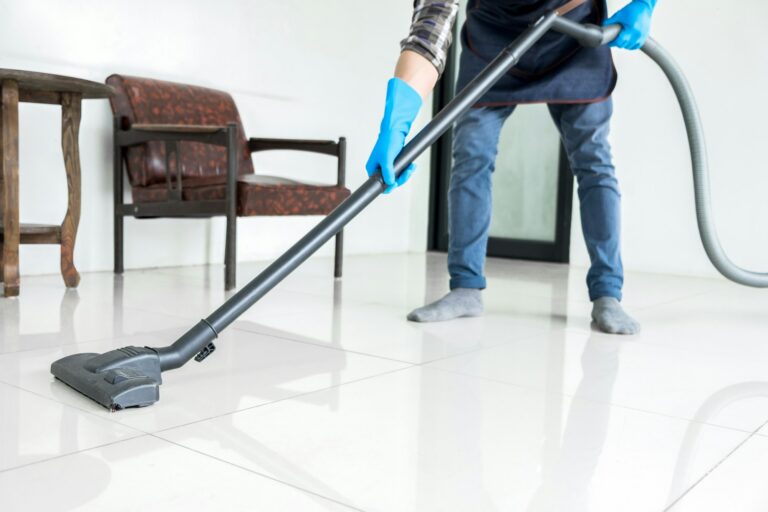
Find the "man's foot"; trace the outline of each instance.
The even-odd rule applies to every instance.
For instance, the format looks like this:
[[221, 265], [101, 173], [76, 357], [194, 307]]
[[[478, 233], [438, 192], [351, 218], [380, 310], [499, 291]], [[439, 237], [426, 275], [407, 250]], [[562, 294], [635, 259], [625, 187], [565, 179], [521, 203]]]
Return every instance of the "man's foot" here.
[[592, 318], [595, 322], [599, 330], [605, 333], [628, 335], [637, 334], [640, 330], [640, 324], [626, 313], [617, 299], [612, 297], [603, 297], [596, 299], [593, 303]]
[[436, 322], [449, 320], [462, 317], [472, 317], [482, 315], [484, 309], [482, 300], [481, 291], [477, 289], [458, 288], [453, 290], [442, 298], [432, 303], [412, 311], [407, 317], [408, 321], [419, 322]]

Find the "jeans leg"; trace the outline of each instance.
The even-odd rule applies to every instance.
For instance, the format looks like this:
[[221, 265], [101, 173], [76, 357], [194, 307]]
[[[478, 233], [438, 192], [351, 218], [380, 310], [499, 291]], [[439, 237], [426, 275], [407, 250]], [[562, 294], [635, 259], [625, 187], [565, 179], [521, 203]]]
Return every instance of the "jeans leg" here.
[[486, 285], [484, 269], [491, 215], [491, 175], [494, 170], [500, 132], [506, 118], [514, 111], [513, 107], [485, 107], [472, 109], [462, 116], [456, 124], [453, 142], [453, 164], [449, 187], [449, 238], [448, 265], [451, 289], [460, 288], [484, 289]]
[[613, 297], [621, 300], [623, 281], [623, 268], [620, 251], [620, 194], [608, 138], [612, 108], [611, 98], [598, 103], [584, 104], [550, 105], [549, 110], [560, 132], [573, 171], [577, 180], [583, 234], [591, 261], [591, 266], [587, 275], [587, 283], [591, 300], [603, 297]]

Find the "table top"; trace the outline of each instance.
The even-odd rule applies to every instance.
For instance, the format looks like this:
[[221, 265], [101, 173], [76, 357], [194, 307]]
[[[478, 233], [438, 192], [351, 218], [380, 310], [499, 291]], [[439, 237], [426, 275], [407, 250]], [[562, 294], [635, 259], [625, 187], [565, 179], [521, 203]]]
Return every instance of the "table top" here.
[[63, 93], [80, 93], [84, 99], [108, 98], [114, 94], [113, 88], [105, 84], [77, 78], [51, 74], [22, 70], [4, 69], [0, 68], [0, 82], [7, 80], [17, 81], [20, 92]]

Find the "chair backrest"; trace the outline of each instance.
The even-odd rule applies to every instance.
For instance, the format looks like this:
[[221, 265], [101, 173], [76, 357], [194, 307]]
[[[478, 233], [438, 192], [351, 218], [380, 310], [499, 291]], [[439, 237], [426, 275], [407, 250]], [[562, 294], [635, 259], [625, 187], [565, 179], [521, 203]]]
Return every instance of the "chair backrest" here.
[[[110, 100], [113, 113], [120, 118], [121, 128], [126, 129], [135, 124], [219, 125], [223, 126], [231, 122], [237, 123], [240, 144], [238, 174], [253, 173], [253, 167], [241, 120], [234, 101], [229, 94], [221, 91], [190, 85], [115, 74], [107, 78], [106, 83], [114, 87], [116, 93]], [[134, 187], [142, 187], [165, 182], [166, 178], [165, 142], [151, 142], [143, 145], [128, 149], [125, 156], [130, 183]], [[226, 176], [226, 150], [221, 147], [191, 142], [181, 142], [179, 146], [180, 165], [182, 172], [182, 178]]]

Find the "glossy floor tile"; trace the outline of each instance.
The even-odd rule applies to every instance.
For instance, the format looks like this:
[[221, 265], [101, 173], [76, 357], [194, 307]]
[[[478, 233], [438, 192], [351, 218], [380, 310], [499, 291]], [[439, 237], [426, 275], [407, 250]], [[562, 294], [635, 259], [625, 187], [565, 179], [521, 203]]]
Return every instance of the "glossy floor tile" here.
[[[527, 339], [438, 361], [427, 366], [513, 384], [532, 389], [561, 392], [570, 396], [581, 393], [584, 398], [680, 418], [752, 432], [759, 428], [768, 418], [768, 378], [765, 359], [755, 357], [753, 352], [723, 350], [716, 353], [681, 350], [673, 346], [641, 343], [644, 335], [624, 338], [572, 330], [563, 330], [543, 337]], [[596, 385], [581, 389], [586, 379]]]
[[[133, 271], [122, 276], [120, 280], [113, 282], [114, 277], [109, 274], [95, 274], [92, 279], [80, 293], [86, 293], [101, 300], [110, 300], [124, 308], [131, 308], [151, 313], [196, 320], [207, 316], [221, 305], [234, 291], [225, 292], [223, 282], [210, 283], [205, 280], [190, 279], [187, 275], [163, 272], [159, 271]], [[304, 294], [300, 294], [278, 287], [257, 303], [252, 309], [252, 313], [259, 313], [265, 316], [278, 312], [283, 313], [289, 305], [293, 305], [294, 310], [298, 312], [305, 308], [312, 308], [312, 303], [308, 301], [317, 297]], [[305, 301], [299, 300], [306, 297]]]
[[[138, 431], [108, 420], [81, 411], [77, 409], [12, 386], [0, 383], [0, 471], [22, 466], [126, 439], [140, 435]], [[3, 499], [0, 492], [0, 506]], [[5, 510], [1, 505], [0, 510]]]
[[729, 284], [719, 291], [705, 293], [668, 303], [647, 308], [636, 312], [636, 317], [644, 325], [640, 341], [680, 350], [694, 351], [727, 357], [731, 355], [749, 357], [768, 363], [768, 345], [765, 341], [768, 333], [768, 290], [750, 288]]
[[[411, 297], [416, 301], [422, 301], [424, 290], [432, 287], [432, 282], [443, 282], [439, 290], [448, 289], [445, 279], [444, 256], [429, 254], [384, 254], [367, 256], [363, 255], [345, 258], [342, 279], [338, 280], [329, 279], [333, 271], [333, 261], [329, 258], [313, 258], [305, 263], [278, 285], [279, 289], [328, 297], [341, 292], [344, 298], [360, 302], [398, 305], [405, 297]], [[192, 266], [158, 269], [160, 272], [209, 286], [223, 286], [223, 266]], [[267, 266], [265, 262], [243, 262], [238, 265], [238, 282], [241, 286], [257, 275]], [[387, 268], [387, 272], [380, 272], [379, 267]]]
[[768, 472], [768, 437], [755, 436], [748, 440], [704, 478], [668, 510], [672, 512], [700, 512], [704, 511], [733, 512], [760, 512], [768, 510], [768, 486], [766, 486], [766, 472]]
[[[413, 324], [404, 319], [409, 311], [446, 293], [445, 254], [390, 254], [346, 257], [343, 280], [333, 280], [331, 258], [311, 258], [221, 334], [213, 356], [164, 375], [160, 402], [151, 407], [110, 413], [51, 377], [49, 363], [65, 355], [85, 351], [101, 352], [123, 346], [166, 346], [233, 294], [223, 290], [223, 267], [216, 265], [83, 274], [78, 291], [64, 291], [59, 276], [28, 276], [19, 299], [0, 299], [0, 510], [287, 510], [599, 512], [606, 511], [752, 511], [767, 507], [762, 483], [768, 446], [768, 291], [735, 286], [723, 280], [627, 273], [624, 306], [644, 324], [639, 336], [621, 337], [598, 334], [591, 322], [582, 268], [553, 264], [489, 259], [485, 317], [435, 324]], [[270, 262], [239, 263], [238, 282], [242, 286]]]
[[[327, 297], [338, 295], [352, 301], [413, 308], [436, 299], [448, 292], [447, 260], [444, 253], [392, 254], [356, 256], [345, 261], [344, 279], [335, 282], [328, 278], [332, 272], [332, 261], [328, 258], [317, 258], [309, 261], [279, 285], [278, 289]], [[514, 310], [514, 305], [507, 302], [515, 297], [525, 297], [585, 303], [589, 302], [585, 280], [587, 268], [549, 263], [488, 258], [486, 268], [486, 274], [491, 284], [484, 294], [486, 304], [501, 309]], [[624, 305], [634, 310], [693, 296], [698, 294], [726, 289], [731, 285], [723, 280], [640, 273], [627, 273]], [[209, 286], [223, 286], [223, 266], [193, 266], [159, 269], [158, 272]], [[241, 263], [238, 267], [239, 285], [243, 284], [267, 267], [265, 262]]]
[[[193, 361], [180, 369], [164, 373], [160, 394], [162, 406], [133, 409], [112, 413], [53, 378], [49, 371], [50, 362], [76, 352], [103, 352], [125, 346], [167, 346], [185, 331], [177, 329], [150, 334], [51, 349], [0, 355], [0, 380], [20, 387], [102, 417], [148, 432], [183, 424], [326, 388], [338, 389], [340, 384], [402, 368], [406, 364], [282, 339], [270, 338], [260, 334], [231, 329], [219, 336], [216, 353], [200, 364]], [[334, 399], [324, 404], [332, 408], [337, 405]]]
[[[582, 511], [636, 511], [661, 510], [749, 435], [741, 432], [707, 426], [697, 426], [698, 452], [681, 465], [681, 453], [691, 429], [689, 422], [608, 405], [604, 403], [531, 391], [514, 386], [427, 368], [414, 367], [341, 387], [337, 410], [329, 410], [311, 401], [290, 400], [159, 433], [161, 437], [365, 510], [463, 511], [469, 510]], [[584, 388], [602, 386], [585, 378]], [[314, 394], [321, 403], [327, 392], [323, 391]]]
[[286, 512], [301, 511], [313, 512], [326, 511], [340, 512], [353, 510], [340, 504], [152, 437], [144, 437], [87, 451], [0, 474], [0, 508], [5, 512], [58, 511], [110, 511], [127, 512], [156, 510], [193, 511], [244, 511], [265, 510]]
[[119, 300], [118, 294], [113, 293], [114, 280], [99, 273], [88, 279], [102, 280], [100, 293], [94, 294], [85, 286], [79, 290], [73, 289], [67, 290], [48, 276], [25, 278], [24, 292], [19, 298], [0, 300], [0, 353], [5, 353], [78, 343], [145, 332], [184, 325], [185, 321], [174, 316], [127, 306]]
[[317, 306], [298, 315], [286, 313], [264, 317], [257, 312], [246, 312], [238, 324], [238, 328], [278, 337], [305, 341], [371, 355], [412, 363], [423, 363], [546, 332], [549, 327], [549, 323], [522, 322], [509, 315], [490, 314], [481, 318], [467, 318], [448, 323], [419, 324], [405, 321], [408, 309], [375, 304], [347, 304], [342, 307], [335, 306], [328, 301], [318, 300]]

